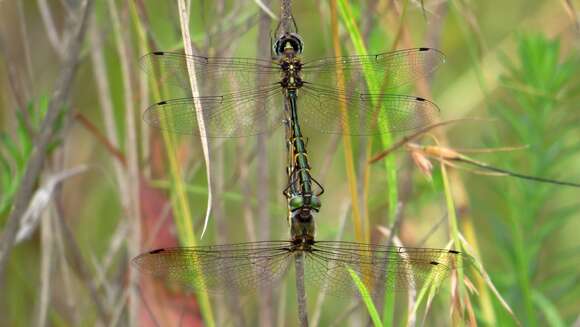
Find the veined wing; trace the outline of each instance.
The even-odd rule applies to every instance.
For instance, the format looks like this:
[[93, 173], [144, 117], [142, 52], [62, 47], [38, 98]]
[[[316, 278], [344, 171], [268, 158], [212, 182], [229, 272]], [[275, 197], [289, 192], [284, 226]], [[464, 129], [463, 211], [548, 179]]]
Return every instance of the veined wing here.
[[151, 125], [160, 129], [182, 134], [190, 134], [203, 135], [200, 131], [200, 118], [203, 117], [206, 137], [236, 137], [254, 135], [269, 131], [282, 124], [283, 106], [281, 89], [278, 85], [271, 88], [241, 91], [241, 92], [216, 96], [206, 96], [195, 98], [185, 98], [162, 101], [151, 106], [144, 112], [144, 120]]
[[225, 293], [234, 289], [241, 292], [251, 292], [261, 287], [271, 285], [284, 276], [293, 255], [290, 251], [290, 241], [267, 241], [224, 245], [167, 248], [155, 250], [142, 254], [133, 259], [133, 263], [140, 271], [182, 288], [199, 292], [218, 293]]
[[427, 281], [437, 283], [446, 277], [452, 269], [459, 269], [473, 264], [473, 258], [466, 254], [451, 250], [441, 249], [394, 247], [361, 243], [324, 241], [315, 243], [312, 251], [307, 253], [305, 266], [308, 280], [321, 286], [323, 290], [336, 295], [351, 294], [358, 291], [351, 276], [351, 271], [357, 275], [365, 285], [371, 294], [382, 290], [391, 291], [403, 291], [411, 288], [418, 289]]
[[[359, 56], [331, 57], [303, 63], [302, 71], [304, 80], [322, 87], [335, 88], [342, 88], [352, 90], [362, 90], [361, 85], [364, 81], [365, 71], [373, 73], [375, 81], [379, 83], [379, 89], [373, 91], [382, 93], [382, 90], [393, 88], [409, 83], [423, 76], [427, 76], [439, 67], [445, 60], [444, 54], [438, 50], [431, 48], [415, 48], [383, 53], [375, 55]], [[338, 84], [339, 73], [344, 77], [344, 85]]]
[[159, 82], [178, 86], [188, 93], [190, 92], [189, 77], [187, 68], [188, 62], [194, 67], [201, 95], [219, 95], [236, 92], [240, 89], [244, 90], [256, 88], [274, 83], [280, 80], [280, 67], [271, 61], [251, 58], [232, 58], [193, 56], [175, 52], [153, 52], [141, 57], [140, 63], [145, 72], [155, 75]]
[[351, 135], [372, 135], [388, 133], [399, 133], [416, 129], [430, 124], [435, 120], [439, 112], [438, 107], [430, 101], [420, 97], [390, 94], [360, 94], [356, 92], [343, 92], [336, 89], [327, 89], [313, 86], [308, 84], [300, 88], [298, 96], [298, 108], [300, 122], [324, 133], [335, 133]]

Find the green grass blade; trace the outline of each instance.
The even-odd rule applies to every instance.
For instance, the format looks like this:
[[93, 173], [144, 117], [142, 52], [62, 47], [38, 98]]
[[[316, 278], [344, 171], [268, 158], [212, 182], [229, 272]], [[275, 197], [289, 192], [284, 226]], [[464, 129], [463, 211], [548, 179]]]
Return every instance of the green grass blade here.
[[382, 327], [383, 325], [379, 316], [378, 312], [366, 287], [360, 278], [354, 270], [347, 268], [351, 276], [351, 277], [355, 284], [364, 303], [371, 318], [375, 327]]

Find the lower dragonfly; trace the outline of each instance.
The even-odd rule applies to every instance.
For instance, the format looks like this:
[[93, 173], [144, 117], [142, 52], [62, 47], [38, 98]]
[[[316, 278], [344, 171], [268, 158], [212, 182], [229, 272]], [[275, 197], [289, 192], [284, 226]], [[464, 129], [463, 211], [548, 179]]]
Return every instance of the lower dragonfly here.
[[421, 287], [427, 281], [439, 282], [454, 269], [460, 269], [473, 263], [473, 258], [467, 254], [449, 249], [415, 248], [340, 241], [322, 241], [315, 238], [316, 230], [315, 217], [322, 207], [320, 197], [325, 189], [311, 176], [307, 153], [294, 102], [291, 98], [285, 109], [288, 156], [287, 168], [288, 182], [283, 192], [288, 202], [290, 240], [252, 242], [246, 243], [157, 249], [142, 254], [133, 259], [133, 263], [142, 272], [194, 291], [214, 294], [225, 293], [234, 290], [244, 294], [272, 285], [281, 280], [297, 258], [301, 258], [304, 269], [304, 276], [307, 284], [316, 284], [321, 290], [333, 295], [358, 294], [352, 274], [356, 274], [368, 289], [371, 296], [383, 291], [398, 291]]

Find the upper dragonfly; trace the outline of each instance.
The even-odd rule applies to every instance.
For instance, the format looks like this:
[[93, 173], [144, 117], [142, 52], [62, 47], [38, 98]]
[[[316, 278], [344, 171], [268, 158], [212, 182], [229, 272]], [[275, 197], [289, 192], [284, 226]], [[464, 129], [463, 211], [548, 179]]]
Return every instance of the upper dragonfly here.
[[[282, 102], [294, 95], [299, 112], [299, 122], [321, 132], [355, 135], [371, 135], [412, 130], [429, 124], [439, 111], [434, 103], [419, 97], [393, 94], [367, 93], [365, 79], [371, 78], [379, 84], [379, 90], [388, 90], [408, 83], [432, 72], [446, 60], [440, 51], [430, 48], [415, 48], [364, 56], [332, 57], [309, 61], [302, 61], [303, 41], [298, 33], [284, 33], [273, 43], [273, 60], [192, 56], [171, 52], [151, 52], [140, 59], [145, 71], [155, 75], [159, 81], [176, 85], [190, 93], [188, 63], [193, 67], [199, 90], [199, 98], [189, 97], [158, 102], [147, 109], [143, 117], [150, 125], [173, 132], [187, 134], [199, 134], [199, 119], [203, 118], [206, 137], [234, 137], [254, 135], [272, 130], [283, 123]], [[341, 112], [341, 108], [347, 108], [345, 113]]]

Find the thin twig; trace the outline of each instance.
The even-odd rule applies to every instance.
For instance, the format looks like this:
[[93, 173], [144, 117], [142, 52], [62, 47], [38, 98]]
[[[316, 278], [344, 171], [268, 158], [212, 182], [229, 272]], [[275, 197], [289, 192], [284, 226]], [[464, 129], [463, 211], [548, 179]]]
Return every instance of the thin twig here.
[[20, 27], [21, 36], [23, 47], [24, 55], [26, 63], [26, 69], [27, 81], [26, 85], [28, 85], [30, 89], [35, 90], [36, 88], [34, 83], [34, 79], [32, 71], [33, 66], [32, 61], [30, 54], [30, 48], [29, 39], [28, 35], [27, 28], [26, 16], [23, 9], [23, 2], [19, 1], [18, 0], [17, 5]]
[[[258, 240], [269, 240], [271, 237], [270, 228], [271, 217], [269, 213], [270, 179], [268, 152], [267, 145], [268, 137], [264, 134], [257, 135], [257, 154], [256, 175], [257, 179], [256, 192], [256, 197], [258, 201], [257, 212], [258, 220], [260, 227], [258, 231]], [[257, 44], [259, 57], [263, 59], [268, 58], [270, 54], [269, 39], [269, 30], [271, 22], [271, 18], [265, 12], [261, 12], [259, 19]], [[269, 326], [274, 319], [273, 300], [272, 288], [266, 287], [261, 289], [260, 306], [260, 326]], [[264, 87], [264, 81], [261, 77], [261, 73], [257, 75], [256, 85], [259, 89]], [[266, 1], [267, 6], [270, 1]]]
[[48, 106], [46, 115], [41, 125], [40, 133], [34, 142], [35, 146], [27, 165], [19, 190], [15, 197], [13, 210], [8, 218], [0, 243], [0, 289], [3, 289], [4, 273], [8, 259], [10, 255], [16, 233], [19, 227], [21, 219], [33, 194], [35, 185], [45, 161], [47, 148], [52, 139], [56, 124], [55, 123], [62, 111], [69, 94], [78, 64], [81, 47], [85, 35], [89, 13], [92, 7], [93, 0], [86, 0], [81, 12], [76, 26], [72, 26], [72, 22], [68, 25], [71, 30], [67, 30], [66, 56], [61, 66], [61, 73], [56, 83], [52, 98]]
[[42, 253], [40, 275], [41, 276], [40, 281], [41, 284], [36, 319], [36, 326], [41, 327], [46, 325], [46, 321], [50, 299], [50, 294], [51, 286], [53, 281], [52, 277], [54, 268], [54, 241], [53, 237], [54, 233], [52, 230], [53, 226], [53, 222], [50, 218], [51, 214], [49, 210], [45, 210], [41, 219], [41, 231]]
[[[133, 93], [131, 61], [132, 56], [129, 46], [132, 43], [127, 38], [121, 25], [121, 18], [118, 12], [115, 1], [109, 0], [108, 5], [111, 16], [117, 50], [120, 61], [120, 66], [122, 74], [126, 126], [126, 138], [125, 142], [127, 157], [127, 167], [126, 182], [127, 202], [125, 203], [131, 227], [131, 232], [128, 238], [128, 253], [129, 257], [133, 257], [139, 254], [140, 250], [141, 222], [140, 205], [139, 201], [140, 179], [138, 161], [138, 151], [137, 128], [135, 116], [135, 106]], [[139, 308], [138, 295], [134, 287], [129, 287], [129, 325], [133, 326], [138, 324], [138, 314]], [[138, 281], [138, 271], [129, 269], [129, 285], [135, 285]]]
[[304, 279], [304, 265], [303, 258], [304, 260], [304, 255], [303, 251], [299, 251], [295, 256], [296, 280], [297, 295], [299, 318], [300, 325], [303, 327], [307, 327], [308, 323], [307, 306]]
[[454, 119], [440, 122], [432, 124], [422, 128], [411, 134], [402, 138], [402, 139], [392, 145], [392, 146], [376, 155], [369, 160], [369, 164], [374, 163], [384, 158], [394, 151], [398, 149], [407, 143], [416, 139], [420, 137], [426, 133], [436, 128], [459, 122], [466, 121], [482, 121], [480, 120], [488, 121], [487, 119], [471, 118], [461, 118], [459, 119]]
[[117, 160], [116, 162], [121, 164], [121, 167], [126, 167], [127, 161], [124, 155], [115, 145], [110, 142], [108, 138], [103, 135], [96, 126], [81, 113], [76, 113], [74, 118], [82, 124], [98, 141], [106, 147], [107, 151], [113, 155]]
[[[64, 46], [62, 47], [63, 42], [57, 32], [51, 12], [46, 0], [37, 0], [37, 2], [41, 16], [48, 38], [50, 44], [55, 52], [59, 58], [64, 59], [66, 55]], [[71, 16], [69, 19], [73, 17]]]
[[95, 281], [91, 276], [87, 262], [83, 258], [77, 240], [75, 239], [72, 231], [65, 221], [62, 212], [61, 203], [55, 201], [54, 211], [57, 219], [58, 228], [62, 234], [65, 245], [65, 250], [68, 250], [68, 255], [64, 254], [69, 266], [74, 267], [76, 272], [81, 280], [85, 283], [89, 291], [90, 296], [94, 303], [98, 314], [103, 323], [106, 325], [109, 320], [109, 317], [102, 302], [102, 298], [98, 291]]

